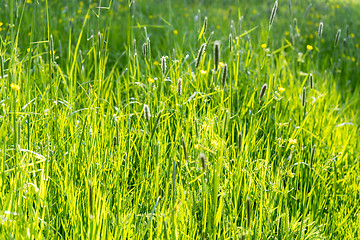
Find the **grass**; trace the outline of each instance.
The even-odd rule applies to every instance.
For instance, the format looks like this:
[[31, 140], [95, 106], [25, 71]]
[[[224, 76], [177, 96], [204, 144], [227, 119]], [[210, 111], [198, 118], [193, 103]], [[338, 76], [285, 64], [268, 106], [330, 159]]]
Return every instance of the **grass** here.
[[[360, 234], [359, 200], [360, 196], [360, 130], [359, 46], [356, 2], [309, 1], [279, 1], [278, 7], [273, 7], [275, 2], [250, 1], [246, 3], [235, 1], [108, 1], [20, 1], [11, 0], [0, 3], [0, 51], [1, 55], [0, 88], [0, 238], [9, 239], [314, 239], [357, 239]], [[319, 22], [325, 23], [321, 37], [317, 33]], [[338, 43], [334, 42], [338, 29], [342, 29]], [[215, 47], [220, 51], [214, 55]]]

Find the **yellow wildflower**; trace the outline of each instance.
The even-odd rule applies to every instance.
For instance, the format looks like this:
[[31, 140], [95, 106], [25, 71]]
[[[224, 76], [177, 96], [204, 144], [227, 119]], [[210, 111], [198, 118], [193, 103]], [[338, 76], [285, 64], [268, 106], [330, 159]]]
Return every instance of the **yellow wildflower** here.
[[222, 67], [226, 66], [225, 65], [223, 62], [219, 62], [219, 66]]
[[287, 172], [287, 174], [290, 178], [294, 178], [295, 174], [290, 170]]
[[311, 51], [312, 49], [313, 51], [313, 46], [309, 45], [306, 46], [307, 50]]
[[217, 140], [213, 140], [215, 139], [211, 140], [211, 144], [214, 148], [218, 148], [218, 144]]
[[281, 87], [278, 87], [279, 92], [283, 93], [284, 91], [285, 93], [285, 88]]
[[265, 44], [264, 42], [262, 45], [261, 43], [261, 48], [265, 49], [267, 46], [266, 42]]
[[156, 67], [157, 65], [158, 67], [159, 63], [158, 61], [154, 61], [153, 65], [154, 64]]
[[200, 73], [203, 75], [207, 74], [207, 71], [205, 70], [200, 70]]
[[173, 30], [173, 33], [176, 35], [178, 35], [178, 30], [174, 29], [176, 30]]
[[2, 21], [1, 23], [0, 21], [0, 28], [3, 24]]
[[289, 143], [293, 145], [297, 143], [297, 139], [294, 139], [290, 138], [289, 141]]
[[32, 2], [32, 0], [26, 0], [26, 4], [27, 3], [31, 4]]
[[154, 83], [155, 81], [153, 78], [149, 77], [148, 80], [149, 83]]
[[20, 86], [14, 83], [11, 83], [10, 87], [14, 90], [16, 91], [20, 90]]

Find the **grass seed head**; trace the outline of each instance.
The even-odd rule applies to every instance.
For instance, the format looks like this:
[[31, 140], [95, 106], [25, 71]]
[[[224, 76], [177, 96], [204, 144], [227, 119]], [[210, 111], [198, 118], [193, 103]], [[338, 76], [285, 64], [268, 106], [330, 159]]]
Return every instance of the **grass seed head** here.
[[322, 37], [323, 29], [323, 22], [321, 22], [319, 23], [318, 32], [318, 38], [320, 39]]
[[247, 197], [246, 207], [247, 211], [247, 219], [248, 229], [250, 229], [251, 221], [251, 201], [250, 197]]
[[142, 46], [142, 50], [144, 58], [147, 59], [147, 48], [148, 50], [147, 45], [145, 42]]
[[167, 68], [167, 56], [162, 56], [161, 59], [161, 68], [163, 76], [165, 76]]
[[144, 117], [146, 122], [148, 123], [150, 119], [151, 115], [150, 110], [148, 105], [144, 104]]
[[177, 84], [177, 90], [178, 96], [181, 96], [182, 92], [182, 86], [183, 82], [182, 84], [182, 78], [179, 78]]
[[206, 43], [202, 44], [198, 52], [198, 54], [196, 60], [196, 66], [195, 66], [196, 68], [200, 65], [201, 59], [205, 51]]
[[239, 19], [239, 31], [241, 34], [241, 30], [244, 17], [242, 16], [240, 16]]
[[336, 47], [339, 41], [341, 34], [341, 29], [338, 29], [337, 33], [336, 34], [334, 42], [334, 46]]
[[133, 42], [133, 52], [135, 56], [136, 54], [136, 40], [134, 37]]
[[261, 102], [264, 96], [268, 86], [266, 83], [262, 86], [259, 96], [259, 101]]
[[214, 46], [214, 67], [216, 71], [217, 71], [220, 59], [220, 41], [215, 41]]
[[304, 108], [306, 105], [306, 89], [307, 88], [303, 87], [302, 96], [302, 104]]
[[147, 55], [148, 59], [151, 59], [151, 47], [150, 40], [151, 39], [147, 38], [147, 45], [146, 43], [147, 49]]
[[241, 132], [239, 132], [238, 139], [238, 145], [239, 153], [241, 151], [242, 145], [243, 137]]
[[203, 171], [205, 171], [207, 167], [206, 164], [206, 155], [202, 153], [201, 152], [199, 157], [202, 165]]
[[271, 29], [273, 22], [275, 18], [278, 6], [278, 1], [276, 0], [273, 6], [269, 22], [269, 30]]
[[229, 35], [229, 47], [231, 53], [232, 51], [232, 44], [233, 40], [231, 32]]
[[93, 188], [92, 183], [89, 179], [88, 183], [89, 191], [89, 202], [90, 214], [90, 218], [93, 218]]
[[310, 88], [312, 89], [313, 87], [313, 76], [311, 72], [309, 75]]
[[289, 10], [290, 15], [292, 15], [292, 5], [291, 0], [288, 0], [288, 4]]
[[297, 18], [294, 18], [293, 21], [293, 27], [295, 34], [293, 35], [297, 36], [298, 34], [298, 33]]
[[205, 33], [207, 29], [208, 21], [208, 19], [205, 15], [204, 19], [203, 28], [204, 29], [203, 33]]
[[183, 137], [182, 136], [181, 143], [183, 148], [184, 154], [184, 158], [187, 159], [187, 156], [186, 145]]
[[228, 69], [228, 67], [226, 63], [223, 68], [222, 80], [222, 84], [223, 88], [225, 88], [227, 75]]

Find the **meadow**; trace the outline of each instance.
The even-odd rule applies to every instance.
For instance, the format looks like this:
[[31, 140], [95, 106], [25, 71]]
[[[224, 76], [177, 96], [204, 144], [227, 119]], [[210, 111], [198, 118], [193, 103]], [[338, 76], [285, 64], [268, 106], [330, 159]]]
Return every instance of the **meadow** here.
[[360, 3], [356, 1], [306, 0], [256, 0], [252, 1], [228, 0], [86, 0], [82, 1], [48, 0], [2, 0], [0, 7], [0, 239], [360, 239], [360, 50]]

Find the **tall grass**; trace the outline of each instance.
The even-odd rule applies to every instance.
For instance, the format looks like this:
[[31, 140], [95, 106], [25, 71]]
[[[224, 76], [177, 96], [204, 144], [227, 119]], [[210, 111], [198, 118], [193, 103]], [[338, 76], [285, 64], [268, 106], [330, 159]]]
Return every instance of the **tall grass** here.
[[[311, 5], [306, 1], [273, 2], [258, 4], [255, 0], [233, 6], [224, 1], [197, 1], [190, 3], [179, 1], [143, 1], [9, 1], [0, 4], [0, 69], [0, 239], [194, 239], [356, 239], [360, 234], [358, 209], [360, 189], [359, 94], [358, 23], [348, 24], [359, 15], [352, 3], [327, 2], [327, 6], [316, 2]], [[334, 40], [339, 28], [348, 32], [345, 46]]]

